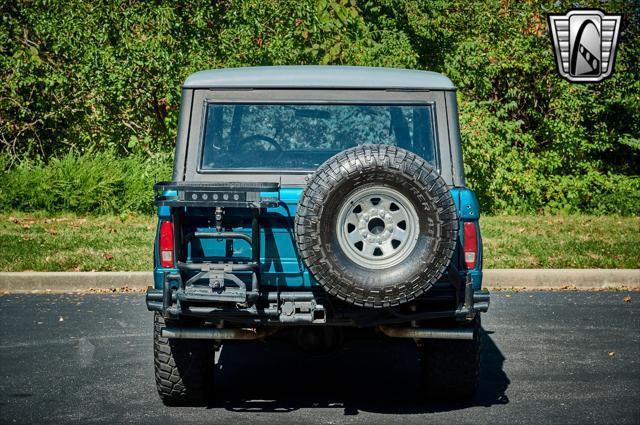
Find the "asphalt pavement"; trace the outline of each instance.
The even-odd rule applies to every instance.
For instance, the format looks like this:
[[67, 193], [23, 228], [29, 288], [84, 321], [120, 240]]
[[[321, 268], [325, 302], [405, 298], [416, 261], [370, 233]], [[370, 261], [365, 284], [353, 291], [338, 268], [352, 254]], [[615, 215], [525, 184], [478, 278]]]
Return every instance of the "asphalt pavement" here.
[[341, 350], [320, 356], [311, 356], [286, 343], [243, 342], [225, 345], [219, 355], [217, 377], [217, 403], [204, 407], [164, 407], [156, 395], [153, 376], [152, 316], [145, 308], [143, 294], [27, 295], [0, 296], [0, 423], [205, 423], [266, 423], [290, 424], [341, 423], [477, 423], [640, 424], [640, 292], [558, 292], [494, 292], [490, 311], [483, 316], [483, 354], [480, 392], [472, 402], [461, 404], [435, 404], [419, 397], [416, 351], [409, 341], [352, 341]]

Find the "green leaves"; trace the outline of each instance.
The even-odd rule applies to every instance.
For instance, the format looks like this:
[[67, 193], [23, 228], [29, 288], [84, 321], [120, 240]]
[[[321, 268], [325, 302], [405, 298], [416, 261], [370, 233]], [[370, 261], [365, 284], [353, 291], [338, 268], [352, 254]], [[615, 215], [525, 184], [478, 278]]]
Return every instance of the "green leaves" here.
[[339, 64], [428, 69], [446, 74], [458, 87], [461, 128], [468, 184], [478, 193], [485, 212], [550, 212], [579, 211], [603, 213], [640, 214], [640, 204], [637, 200], [640, 128], [640, 15], [634, 2], [587, 0], [580, 5], [624, 13], [615, 72], [606, 82], [587, 85], [570, 84], [557, 75], [546, 25], [546, 13], [563, 12], [574, 5], [570, 2], [529, 1], [525, 2], [442, 0], [319, 0], [303, 0], [215, 2], [200, 0], [143, 2], [119, 0], [110, 2], [22, 0], [4, 5], [0, 33], [0, 141], [8, 169], [26, 159], [47, 161], [52, 157], [110, 151], [113, 155], [152, 158], [158, 153], [172, 153], [177, 126], [181, 84], [190, 73], [202, 69], [243, 66], [289, 64]]
[[134, 154], [124, 158], [117, 157], [111, 151], [96, 153], [91, 151], [83, 155], [68, 154], [59, 158], [54, 158], [45, 164], [41, 161], [24, 161], [9, 168], [9, 158], [5, 155], [0, 155], [1, 175], [5, 183], [0, 189], [0, 210], [45, 211], [54, 213], [68, 211], [86, 214], [114, 214], [134, 212], [149, 214], [154, 212], [152, 184], [156, 181], [168, 180], [171, 173], [171, 157], [168, 153], [147, 158], [139, 154]]

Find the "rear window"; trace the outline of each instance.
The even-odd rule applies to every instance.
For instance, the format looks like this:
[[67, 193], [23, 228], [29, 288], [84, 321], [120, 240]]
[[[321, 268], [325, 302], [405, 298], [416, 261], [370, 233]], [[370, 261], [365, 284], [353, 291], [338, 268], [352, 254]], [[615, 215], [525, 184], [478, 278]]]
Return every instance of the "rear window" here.
[[431, 104], [398, 105], [370, 104], [239, 104], [207, 103], [201, 156], [200, 170], [246, 169], [263, 170], [313, 170], [333, 155], [348, 148], [363, 144], [381, 144], [397, 146], [414, 152], [435, 166], [434, 139], [434, 112]]

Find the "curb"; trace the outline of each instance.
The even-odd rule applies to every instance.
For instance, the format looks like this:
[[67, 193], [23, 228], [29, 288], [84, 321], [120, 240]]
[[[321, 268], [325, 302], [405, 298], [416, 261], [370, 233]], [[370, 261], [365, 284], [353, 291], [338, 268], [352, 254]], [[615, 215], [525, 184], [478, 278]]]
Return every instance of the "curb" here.
[[489, 289], [503, 289], [520, 288], [529, 290], [562, 289], [594, 290], [605, 289], [621, 289], [640, 290], [640, 269], [490, 269], [483, 272], [483, 285]]
[[[483, 286], [489, 289], [557, 290], [562, 289], [593, 290], [610, 289], [640, 290], [640, 269], [490, 269], [484, 271]], [[0, 272], [0, 293], [19, 293], [42, 292], [63, 293], [85, 291], [131, 290], [143, 290], [152, 284], [154, 275], [150, 272]]]
[[62, 293], [95, 290], [107, 290], [115, 288], [144, 289], [153, 284], [153, 274], [149, 272], [0, 272], [0, 292], [9, 293], [50, 292]]

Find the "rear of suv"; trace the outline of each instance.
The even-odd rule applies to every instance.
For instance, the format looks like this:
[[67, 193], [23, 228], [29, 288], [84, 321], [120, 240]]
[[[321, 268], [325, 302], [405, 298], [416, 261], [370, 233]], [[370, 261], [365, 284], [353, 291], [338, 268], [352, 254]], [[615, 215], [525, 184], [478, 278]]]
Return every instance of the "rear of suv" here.
[[158, 221], [155, 250], [154, 286], [147, 290], [147, 308], [154, 312], [155, 375], [159, 395], [166, 404], [200, 403], [210, 398], [215, 380], [215, 352], [225, 340], [293, 338], [306, 350], [323, 350], [355, 334], [392, 342], [399, 338], [413, 339], [418, 346], [425, 394], [431, 398], [461, 399], [473, 396], [479, 383], [480, 313], [488, 311], [489, 293], [482, 290], [482, 249], [477, 198], [464, 182], [455, 90], [449, 78], [432, 72], [377, 68], [320, 66], [292, 66], [227, 69], [198, 72], [187, 78], [183, 89], [172, 181], [155, 184]]

